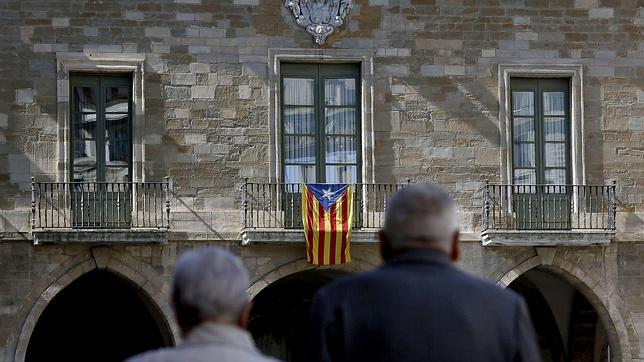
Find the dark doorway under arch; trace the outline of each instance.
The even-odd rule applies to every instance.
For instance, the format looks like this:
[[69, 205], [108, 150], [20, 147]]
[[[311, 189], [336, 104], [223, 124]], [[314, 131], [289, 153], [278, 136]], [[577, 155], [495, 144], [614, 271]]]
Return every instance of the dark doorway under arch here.
[[257, 345], [263, 352], [285, 361], [290, 362], [306, 361], [305, 351], [306, 345], [306, 337], [308, 330], [309, 314], [313, 296], [319, 288], [346, 273], [327, 269], [319, 270], [302, 271], [283, 278], [264, 288], [253, 300], [253, 310], [248, 328], [255, 340]]
[[544, 268], [535, 268], [524, 273], [510, 284], [509, 288], [514, 290], [524, 297], [528, 306], [539, 344], [542, 360], [546, 362], [586, 362], [602, 362], [610, 360], [610, 351], [607, 331], [598, 314], [588, 299], [573, 285], [556, 274]]
[[39, 361], [120, 361], [135, 354], [148, 350], [172, 345], [172, 338], [168, 327], [159, 314], [153, 310], [150, 300], [130, 282], [108, 271], [102, 270], [94, 270], [80, 277], [57, 294], [45, 309], [37, 322], [30, 339], [25, 358], [26, 362]]

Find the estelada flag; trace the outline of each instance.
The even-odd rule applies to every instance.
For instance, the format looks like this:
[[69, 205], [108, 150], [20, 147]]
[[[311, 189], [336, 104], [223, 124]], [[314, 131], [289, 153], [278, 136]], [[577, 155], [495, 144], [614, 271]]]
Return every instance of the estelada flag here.
[[302, 184], [302, 219], [304, 227], [308, 262], [317, 265], [331, 265], [351, 262], [350, 256], [349, 245], [351, 233], [353, 214], [353, 190], [351, 185], [341, 184]]

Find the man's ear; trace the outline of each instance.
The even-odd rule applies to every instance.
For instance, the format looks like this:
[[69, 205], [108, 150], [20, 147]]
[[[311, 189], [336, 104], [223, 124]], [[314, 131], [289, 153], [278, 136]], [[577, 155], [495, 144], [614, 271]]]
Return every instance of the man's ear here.
[[240, 314], [239, 319], [237, 322], [238, 327], [239, 327], [245, 330], [248, 325], [250, 318], [253, 303], [251, 302], [253, 301], [248, 301], [244, 306]]
[[455, 262], [459, 260], [460, 254], [459, 236], [459, 232], [458, 230], [454, 232], [452, 239], [451, 245], [451, 249], [449, 257], [452, 262]]
[[385, 262], [390, 260], [393, 256], [393, 250], [390, 239], [389, 238], [382, 228], [378, 233], [379, 241], [380, 253], [382, 258]]

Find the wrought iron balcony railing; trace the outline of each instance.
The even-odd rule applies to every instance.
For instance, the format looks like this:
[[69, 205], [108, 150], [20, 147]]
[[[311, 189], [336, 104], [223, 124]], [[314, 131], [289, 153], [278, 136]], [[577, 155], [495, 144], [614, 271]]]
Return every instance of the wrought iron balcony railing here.
[[32, 179], [32, 200], [31, 221], [33, 229], [130, 229], [134, 228], [167, 229], [170, 224], [170, 196], [169, 177], [162, 182], [36, 182]]
[[[242, 187], [242, 221], [244, 228], [257, 229], [303, 229], [301, 213], [301, 185], [296, 183], [258, 183], [246, 182]], [[384, 220], [384, 211], [391, 196], [396, 191], [405, 186], [401, 184], [367, 184], [362, 183], [353, 185], [353, 229], [380, 228]]]
[[484, 200], [482, 230], [600, 230], [609, 231], [615, 229], [616, 204], [615, 191], [616, 187], [614, 181], [612, 185], [593, 186], [585, 185], [510, 185], [488, 184], [482, 188]]

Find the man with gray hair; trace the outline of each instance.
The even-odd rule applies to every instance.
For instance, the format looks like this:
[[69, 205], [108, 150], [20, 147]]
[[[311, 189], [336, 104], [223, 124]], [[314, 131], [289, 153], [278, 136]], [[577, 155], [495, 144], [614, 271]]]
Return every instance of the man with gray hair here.
[[131, 358], [129, 362], [209, 361], [230, 362], [267, 362], [276, 360], [263, 356], [257, 349], [249, 333], [244, 330], [249, 320], [251, 304], [247, 290], [249, 286], [248, 272], [237, 257], [222, 248], [210, 247], [200, 250], [187, 252], [179, 259], [173, 277], [171, 301], [184, 341], [177, 347], [148, 352]]
[[430, 184], [419, 184], [406, 187], [393, 196], [386, 211], [384, 227], [379, 234], [381, 255], [386, 263], [374, 271], [343, 278], [320, 289], [314, 298], [311, 317], [310, 361], [389, 361], [539, 361], [540, 358], [531, 321], [524, 300], [512, 291], [502, 289], [487, 281], [465, 274], [451, 264], [459, 258], [459, 235], [456, 218], [456, 206], [449, 196], [439, 188]]

